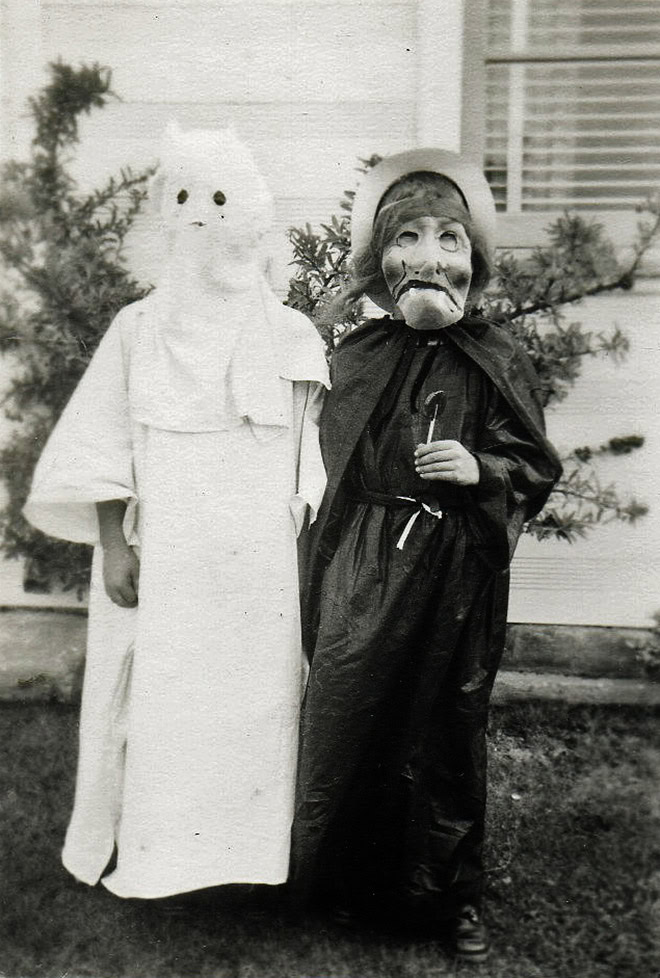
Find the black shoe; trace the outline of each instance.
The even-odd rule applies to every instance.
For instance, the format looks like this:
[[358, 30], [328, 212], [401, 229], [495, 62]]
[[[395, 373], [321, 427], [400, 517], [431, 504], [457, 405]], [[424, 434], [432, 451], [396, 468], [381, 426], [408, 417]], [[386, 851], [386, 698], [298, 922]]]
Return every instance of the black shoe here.
[[355, 913], [347, 907], [343, 905], [336, 905], [331, 908], [330, 915], [333, 923], [340, 927], [348, 929], [353, 929], [357, 927], [358, 922]]
[[[184, 898], [170, 897], [164, 898], [156, 898], [149, 901], [149, 904], [159, 913], [164, 917], [170, 919], [186, 918], [191, 916], [194, 912], [194, 907], [191, 901]], [[146, 904], [148, 901], [142, 901]]]
[[462, 906], [454, 918], [452, 934], [455, 956], [463, 961], [484, 962], [488, 956], [490, 947], [488, 933], [480, 913], [476, 907], [470, 904]]

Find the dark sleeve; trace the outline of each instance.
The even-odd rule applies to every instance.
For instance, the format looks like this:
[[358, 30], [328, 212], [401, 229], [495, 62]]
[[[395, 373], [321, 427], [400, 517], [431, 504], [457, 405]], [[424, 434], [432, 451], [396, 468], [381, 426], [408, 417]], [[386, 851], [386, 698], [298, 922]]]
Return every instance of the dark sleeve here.
[[511, 560], [524, 523], [537, 514], [543, 506], [557, 478], [556, 459], [549, 457], [543, 445], [529, 432], [501, 394], [493, 389], [482, 430], [474, 454], [479, 466], [481, 480], [472, 490], [470, 515], [474, 534], [488, 562], [499, 570], [507, 567]]

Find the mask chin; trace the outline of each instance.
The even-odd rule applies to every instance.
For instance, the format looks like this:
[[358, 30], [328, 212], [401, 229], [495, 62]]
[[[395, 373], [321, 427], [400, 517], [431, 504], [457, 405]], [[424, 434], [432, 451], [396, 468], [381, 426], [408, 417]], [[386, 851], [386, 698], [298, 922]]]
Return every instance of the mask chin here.
[[465, 304], [464, 299], [456, 303], [444, 292], [432, 289], [411, 289], [403, 294], [398, 301], [398, 308], [408, 326], [418, 330], [431, 330], [444, 328], [457, 322], [463, 317]]

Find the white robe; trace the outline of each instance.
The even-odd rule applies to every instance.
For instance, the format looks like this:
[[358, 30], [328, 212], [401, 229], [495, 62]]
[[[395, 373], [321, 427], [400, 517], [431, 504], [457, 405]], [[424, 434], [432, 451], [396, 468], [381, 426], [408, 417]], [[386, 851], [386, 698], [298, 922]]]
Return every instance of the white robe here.
[[189, 423], [186, 419], [172, 427], [158, 415], [158, 402], [144, 397], [150, 359], [135, 354], [157, 324], [158, 304], [153, 295], [124, 309], [113, 322], [54, 431], [38, 465], [25, 514], [44, 533], [97, 545], [96, 501], [127, 499], [125, 533], [140, 555], [139, 606], [125, 610], [111, 603], [103, 588], [99, 547], [95, 550], [89, 606], [88, 648], [81, 712], [80, 750], [74, 809], [63, 852], [64, 865], [80, 880], [93, 885], [102, 876], [116, 844], [117, 866], [102, 882], [122, 897], [154, 898], [226, 883], [281, 883], [287, 879], [295, 776], [302, 667], [295, 537], [310, 506], [312, 519], [325, 487], [316, 426], [326, 371], [320, 340], [304, 316], [271, 301], [268, 306], [269, 334], [279, 397], [274, 424], [262, 425], [239, 415], [230, 395], [223, 400], [221, 425]]

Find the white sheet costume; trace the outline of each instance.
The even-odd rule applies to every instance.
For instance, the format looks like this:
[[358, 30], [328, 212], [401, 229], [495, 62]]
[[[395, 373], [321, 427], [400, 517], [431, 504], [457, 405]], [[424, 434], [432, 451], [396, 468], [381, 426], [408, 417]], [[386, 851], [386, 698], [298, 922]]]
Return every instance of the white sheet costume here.
[[139, 606], [132, 610], [113, 605], [103, 588], [99, 547], [95, 552], [90, 598], [88, 650], [81, 716], [80, 752], [75, 805], [63, 852], [64, 865], [82, 882], [98, 882], [117, 844], [117, 867], [102, 882], [119, 896], [153, 898], [232, 882], [282, 883], [288, 873], [302, 667], [295, 539], [309, 505], [312, 518], [323, 494], [324, 475], [317, 442], [317, 420], [327, 373], [321, 342], [307, 318], [279, 303], [262, 278], [257, 244], [270, 202], [249, 156], [230, 134], [170, 132], [161, 172], [163, 216], [171, 238], [164, 275], [152, 295], [123, 309], [114, 320], [47, 444], [36, 471], [25, 515], [44, 532], [71, 540], [98, 544], [96, 501], [128, 500], [124, 531], [140, 555]]

